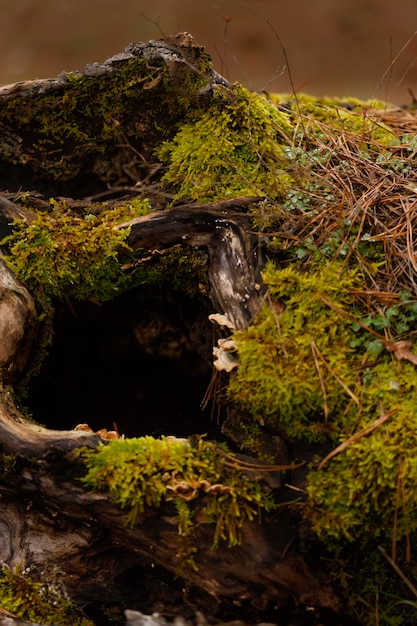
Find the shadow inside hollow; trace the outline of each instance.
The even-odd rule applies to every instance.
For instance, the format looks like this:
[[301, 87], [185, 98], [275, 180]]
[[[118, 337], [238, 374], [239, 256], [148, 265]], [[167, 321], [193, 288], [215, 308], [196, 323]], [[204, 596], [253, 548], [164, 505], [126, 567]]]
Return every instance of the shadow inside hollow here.
[[[79, 302], [62, 305], [55, 318], [53, 343], [39, 374], [30, 384], [28, 404], [35, 419], [50, 428], [70, 429], [81, 423], [87, 423], [93, 430], [117, 428], [125, 436], [162, 435], [186, 436], [190, 434], [207, 432], [215, 427], [210, 415], [210, 408], [203, 411], [200, 406], [211, 379], [213, 369], [201, 357], [189, 336], [187, 325], [192, 323], [195, 307], [191, 301], [179, 310], [173, 301], [144, 288], [127, 293], [108, 303]], [[207, 339], [204, 327], [198, 336], [203, 342]]]

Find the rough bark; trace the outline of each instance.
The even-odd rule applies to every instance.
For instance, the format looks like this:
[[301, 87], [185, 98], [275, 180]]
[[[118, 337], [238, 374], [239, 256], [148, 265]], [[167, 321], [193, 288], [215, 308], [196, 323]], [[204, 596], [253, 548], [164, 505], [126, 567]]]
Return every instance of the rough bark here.
[[[116, 581], [137, 567], [146, 579], [156, 571], [178, 573], [178, 537], [174, 511], [167, 508], [161, 511], [147, 510], [132, 528], [126, 526], [124, 512], [113, 505], [108, 494], [88, 494], [78, 480], [86, 470], [74, 450], [83, 445], [96, 447], [100, 438], [91, 433], [46, 429], [27, 420], [16, 406], [9, 386], [18, 382], [36, 355], [38, 326], [36, 306], [31, 294], [0, 259], [0, 508], [0, 561], [12, 566], [22, 562], [39, 573], [56, 567], [65, 572], [68, 591], [77, 602], [124, 600]], [[66, 74], [55, 80], [29, 82], [0, 89], [1, 186], [9, 191], [0, 200], [0, 236], [10, 233], [14, 218], [33, 219], [32, 213], [11, 201], [19, 189], [36, 189], [45, 194], [72, 194], [77, 198], [103, 194], [120, 188], [132, 190], [134, 182], [126, 169], [133, 150], [142, 154], [140, 178], [153, 178], [152, 152], [156, 141], [154, 128], [159, 124], [159, 133], [168, 138], [186, 107], [209, 99], [213, 83], [228, 84], [207, 68], [205, 54], [187, 35], [176, 40], [134, 46], [102, 65], [90, 66], [78, 79], [113, 81], [122, 67], [139, 58], [144, 59], [148, 78], [134, 70], [134, 76], [124, 75], [124, 82], [135, 79], [136, 94], [125, 98], [125, 119], [118, 119], [111, 134], [103, 132], [103, 114], [82, 117], [81, 111], [68, 109], [79, 129], [78, 136], [55, 138], [38, 125], [44, 108], [61, 113], [81, 83]], [[190, 585], [204, 594], [194, 605], [217, 614], [220, 609], [247, 617], [266, 614], [269, 609], [286, 607], [290, 602], [336, 610], [339, 602], [317, 566], [305, 552], [300, 522], [294, 506], [283, 506], [277, 512], [244, 526], [242, 545], [226, 550], [212, 550], [213, 533], [209, 526], [198, 530], [197, 572], [185, 573]], [[187, 204], [155, 212], [120, 226], [131, 228], [128, 243], [132, 248], [148, 251], [167, 249], [180, 243], [206, 250], [208, 255], [210, 289], [214, 309], [226, 315], [236, 329], [246, 327], [259, 310], [263, 291], [260, 273], [262, 259], [244, 209], [257, 199], [244, 197], [208, 205]], [[193, 77], [204, 75], [204, 86], [193, 87]], [[94, 87], [88, 98], [92, 107], [100, 89]], [[166, 92], [175, 104], [166, 116]], [[37, 147], [47, 136], [53, 144], [47, 149]], [[170, 81], [162, 87], [162, 71], [167, 68]], [[160, 68], [151, 79], [148, 75], [154, 67]], [[24, 120], [21, 116], [23, 105], [29, 114]], [[90, 140], [95, 131], [98, 139]]]
[[250, 234], [250, 226], [247, 216], [241, 212], [245, 206], [258, 200], [250, 197], [221, 202], [214, 205], [200, 205], [194, 204], [175, 207], [168, 212], [160, 211], [144, 217], [135, 219], [124, 226], [131, 228], [128, 243], [131, 247], [148, 250], [167, 247], [180, 243], [207, 249], [209, 256], [209, 278], [217, 308], [228, 317], [236, 329], [246, 328], [259, 311], [262, 280], [259, 272], [263, 258], [258, 259], [259, 252], [256, 237]]
[[228, 85], [227, 81], [212, 70], [209, 58], [186, 32], [172, 39], [129, 46], [124, 53], [118, 54], [102, 64], [97, 63], [87, 66], [83, 72], [62, 73], [58, 78], [31, 81], [0, 87], [0, 188], [20, 190], [23, 180], [25, 190], [36, 190], [46, 194], [79, 197], [106, 194], [109, 186], [121, 190], [136, 186], [136, 192], [145, 181], [148, 188], [157, 167], [153, 152], [156, 145], [175, 134], [176, 125], [190, 107], [210, 106], [214, 85]]
[[[139, 563], [144, 570], [156, 565], [175, 574], [178, 570], [178, 538], [173, 511], [156, 512], [150, 510], [131, 528], [126, 527], [124, 512], [113, 506], [108, 495], [88, 494], [76, 480], [83, 474], [83, 466], [73, 450], [83, 445], [95, 446], [100, 438], [80, 431], [61, 431], [42, 428], [24, 419], [14, 404], [8, 388], [2, 388], [0, 404], [0, 435], [3, 470], [0, 476], [0, 490], [2, 497], [2, 518], [0, 522], [0, 560], [12, 566], [23, 562], [42, 572], [43, 568], [64, 567], [70, 594], [79, 602], [99, 600], [104, 592], [109, 601], [119, 598], [114, 586], [116, 578]], [[290, 598], [298, 602], [335, 608], [338, 604], [330, 589], [324, 585], [319, 572], [310, 569], [298, 546], [300, 540], [291, 508], [283, 508], [277, 516], [266, 517], [261, 525], [255, 522], [245, 526], [242, 546], [221, 552], [212, 549], [213, 534], [210, 529], [198, 532], [198, 574], [188, 574], [189, 581], [212, 596], [219, 604], [237, 602], [248, 605], [254, 610], [267, 610], [272, 601], [278, 606], [286, 606]], [[216, 271], [210, 270], [220, 302], [225, 302], [224, 310], [238, 327], [246, 324], [257, 301], [257, 290], [245, 283], [233, 280], [234, 269], [230, 270], [231, 259], [240, 269], [247, 255], [237, 225], [241, 214], [234, 212], [226, 218], [219, 208], [198, 212], [198, 219], [191, 220], [188, 208], [173, 209], [173, 223], [168, 212], [136, 220], [131, 226], [131, 245], [150, 248], [173, 245], [184, 236], [191, 244], [206, 246]], [[25, 288], [1, 261], [2, 297], [0, 303], [0, 329], [2, 340], [2, 380], [17, 379], [32, 349], [35, 313], [33, 300]], [[224, 280], [228, 282], [235, 294], [229, 301], [223, 297]], [[220, 221], [225, 232], [213, 235], [213, 221]], [[7, 458], [14, 458], [11, 469], [7, 469]]]

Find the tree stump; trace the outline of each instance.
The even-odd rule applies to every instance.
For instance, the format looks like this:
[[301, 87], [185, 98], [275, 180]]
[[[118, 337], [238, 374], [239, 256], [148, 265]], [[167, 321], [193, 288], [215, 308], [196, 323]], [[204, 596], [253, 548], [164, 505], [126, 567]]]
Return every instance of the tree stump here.
[[[169, 40], [134, 45], [102, 64], [89, 65], [83, 72], [65, 73], [54, 79], [20, 83], [0, 88], [0, 237], [14, 234], [16, 219], [32, 225], [40, 215], [53, 215], [51, 197], [77, 214], [100, 215], [103, 201], [114, 207], [144, 196], [153, 199], [152, 211], [117, 223], [113, 230], [128, 233], [125, 242], [130, 252], [118, 250], [121, 272], [134, 274], [138, 258], [143, 266], [177, 248], [195, 255], [207, 276], [198, 298], [190, 298], [166, 284], [137, 284], [103, 303], [56, 294], [46, 303], [16, 276], [4, 260], [0, 260], [0, 498], [0, 560], [12, 569], [21, 563], [40, 579], [57, 570], [63, 574], [68, 595], [79, 605], [114, 605], [168, 615], [200, 610], [217, 619], [277, 620], [281, 611], [337, 611], [341, 604], [314, 554], [314, 543], [299, 515], [296, 494], [280, 484], [281, 469], [300, 459], [300, 449], [289, 455], [281, 439], [273, 450], [277, 468], [274, 488], [279, 508], [243, 525], [240, 546], [213, 549], [213, 523], [198, 526], [194, 569], [179, 572], [179, 538], [175, 512], [170, 506], [147, 507], [131, 527], [109, 492], [92, 493], [79, 481], [87, 470], [76, 450], [81, 447], [94, 448], [107, 440], [93, 431], [113, 428], [129, 436], [158, 435], [190, 436], [209, 431], [210, 440], [224, 440], [215, 415], [228, 413], [219, 391], [219, 404], [204, 411], [199, 406], [210, 382], [226, 386], [228, 373], [212, 370], [213, 350], [219, 338], [228, 339], [229, 329], [245, 329], [258, 313], [264, 299], [262, 241], [251, 225], [248, 212], [263, 197], [250, 195], [200, 202], [174, 199], [172, 189], [161, 181], [164, 170], [154, 151], [177, 132], [178, 124], [194, 110], [208, 112], [217, 106], [216, 90], [228, 93], [232, 87], [212, 69], [209, 58], [187, 33]], [[33, 421], [22, 410], [21, 390], [25, 388]], [[292, 483], [302, 485], [305, 468], [295, 469]], [[223, 327], [210, 323], [209, 314], [225, 315]], [[3, 241], [3, 256], [10, 254], [10, 241]], [[93, 430], [73, 430], [84, 421]], [[136, 414], [147, 405], [148, 417]], [[146, 397], [147, 387], [160, 388]], [[193, 397], [190, 409], [185, 398]]]

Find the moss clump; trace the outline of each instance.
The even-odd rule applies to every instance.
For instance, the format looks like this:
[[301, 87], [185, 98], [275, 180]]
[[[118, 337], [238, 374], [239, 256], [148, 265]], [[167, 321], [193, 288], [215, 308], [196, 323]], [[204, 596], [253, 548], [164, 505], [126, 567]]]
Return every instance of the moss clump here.
[[[241, 364], [229, 387], [229, 398], [256, 419], [260, 418], [271, 428], [300, 439], [319, 440], [334, 447], [346, 441], [346, 447], [318, 469], [312, 468], [308, 476], [306, 513], [319, 537], [325, 540], [370, 540], [393, 533], [396, 542], [417, 531], [417, 463], [413, 452], [417, 444], [417, 376], [411, 342], [405, 346], [408, 352], [401, 352], [405, 342], [387, 339], [392, 332], [414, 328], [416, 320], [415, 302], [402, 311], [400, 306], [394, 305], [375, 315], [364, 315], [363, 303], [358, 298], [359, 273], [335, 261], [327, 265], [311, 262], [305, 274], [294, 264], [278, 271], [269, 263], [263, 276], [269, 288], [270, 301], [249, 329], [234, 333]], [[365, 432], [383, 415], [388, 420], [371, 432]]]
[[[332, 571], [349, 597], [353, 592], [359, 602], [372, 602], [365, 589], [380, 589], [384, 612], [398, 612], [398, 624], [409, 623], [402, 613], [402, 607], [395, 607], [375, 578], [374, 562], [381, 556], [373, 554], [380, 545], [399, 554], [410, 553], [417, 528], [417, 464], [414, 452], [417, 446], [417, 356], [412, 344], [402, 338], [413, 335], [417, 319], [416, 300], [408, 300], [410, 293], [399, 293], [396, 304], [387, 303], [370, 310], [368, 300], [363, 301], [364, 278], [359, 269], [350, 269], [341, 261], [311, 260], [307, 263], [293, 262], [283, 269], [276, 269], [271, 262], [263, 275], [269, 290], [269, 302], [249, 329], [234, 333], [241, 364], [229, 386], [229, 397], [258, 421], [261, 416], [269, 428], [299, 439], [318, 440], [328, 445], [329, 455], [312, 463], [307, 479], [304, 514], [319, 537], [333, 553]], [[352, 560], [365, 552], [369, 568], [355, 569]], [[356, 610], [365, 624], [367, 609]], [[387, 589], [399, 584], [387, 576]], [[342, 566], [337, 559], [343, 552], [345, 561]], [[398, 560], [409, 571], [410, 567], [403, 558]], [[354, 570], [356, 581], [347, 580]], [[363, 595], [358, 599], [358, 589], [363, 589]]]
[[[183, 293], [191, 298], [206, 295], [209, 289], [208, 273], [207, 254], [198, 249], [186, 248], [180, 245], [177, 245], [155, 256], [153, 260], [147, 263], [146, 268], [142, 268], [144, 278], [148, 284], [156, 284]], [[137, 270], [141, 273], [140, 260], [136, 266]]]
[[[207, 255], [199, 250], [175, 246], [163, 252], [152, 251], [151, 257], [148, 250], [143, 261], [138, 250], [134, 259], [126, 240], [130, 232], [128, 228], [116, 229], [117, 225], [150, 212], [151, 208], [148, 199], [138, 198], [112, 206], [100, 205], [83, 210], [74, 211], [63, 204], [51, 200], [52, 210], [48, 212], [37, 212], [35, 220], [29, 224], [24, 221], [16, 222], [14, 232], [2, 241], [9, 253], [5, 260], [22, 281], [27, 284], [32, 294], [45, 305], [54, 299], [73, 298], [77, 300], [91, 299], [98, 301], [111, 300], [127, 289], [143, 283], [163, 285], [192, 297], [206, 293], [208, 287], [207, 268]], [[118, 258], [122, 251], [123, 259]]]
[[317, 533], [324, 538], [357, 540], [374, 538], [384, 541], [388, 533], [392, 531], [395, 542], [412, 535], [417, 529], [417, 461], [414, 452], [417, 446], [417, 377], [414, 364], [399, 363], [386, 358], [372, 368], [365, 369], [362, 375], [363, 382], [361, 404], [362, 411], [361, 422], [370, 424], [382, 413], [393, 415], [380, 428], [350, 444], [343, 452], [327, 462], [322, 469], [310, 473], [308, 484], [309, 501], [307, 512]]
[[226, 541], [229, 546], [237, 545], [241, 540], [240, 531], [245, 521], [253, 519], [261, 508], [269, 510], [274, 506], [267, 488], [256, 481], [246, 479], [238, 465], [231, 462], [230, 456], [225, 456], [216, 444], [198, 438], [193, 442], [163, 437], [159, 439], [145, 437], [114, 441], [95, 450], [83, 448], [80, 452], [88, 468], [88, 473], [82, 480], [87, 487], [94, 490], [108, 490], [117, 504], [128, 511], [127, 522], [133, 524], [146, 507], [158, 508], [165, 503], [173, 503], [176, 507], [180, 540], [179, 561], [181, 566], [195, 567], [193, 537], [196, 527], [200, 524], [209, 523], [214, 525], [214, 546], [218, 546], [221, 541]]
[[[40, 301], [47, 302], [54, 298], [94, 299], [100, 301], [112, 299], [125, 288], [129, 279], [121, 270], [121, 264], [118, 258], [120, 250], [129, 251], [125, 241], [129, 233], [128, 229], [118, 230], [113, 227], [127, 218], [127, 207], [105, 210], [98, 215], [73, 213], [63, 204], [54, 203], [54, 210], [48, 213], [38, 213], [36, 218], [30, 225], [23, 221], [17, 223], [13, 233], [2, 242], [9, 247], [9, 254], [5, 259], [20, 279], [27, 284], [30, 290]], [[144, 208], [135, 206], [135, 212]]]
[[14, 571], [5, 566], [1, 569], [0, 578], [0, 606], [18, 618], [30, 622], [55, 625], [72, 623], [76, 626], [93, 626], [92, 622], [83, 617], [81, 612], [68, 598], [61, 582], [48, 583], [35, 581], [22, 567], [17, 567]]
[[240, 85], [236, 85], [229, 91], [219, 89], [215, 92], [213, 105], [207, 112], [201, 112], [192, 119], [183, 123], [175, 137], [158, 148], [157, 155], [169, 167], [162, 180], [174, 184], [176, 191], [176, 198], [189, 197], [196, 200], [207, 201], [242, 195], [263, 195], [268, 193], [269, 197], [281, 198], [290, 185], [291, 178], [286, 172], [287, 159], [283, 148], [290, 140], [293, 130], [289, 117], [261, 97], [248, 91]]
[[271, 299], [282, 304], [266, 305], [251, 327], [234, 335], [238, 346], [240, 365], [236, 376], [231, 380], [228, 393], [231, 400], [257, 419], [261, 418], [267, 425], [284, 429], [290, 436], [312, 440], [323, 439], [324, 435], [337, 436], [340, 425], [340, 416], [350, 406], [358, 382], [354, 366], [356, 358], [349, 344], [352, 339], [351, 319], [343, 314], [343, 310], [351, 309], [354, 304], [353, 288], [360, 281], [355, 271], [344, 271], [341, 265], [336, 263], [327, 267], [321, 262], [307, 273], [303, 273], [294, 265], [278, 271], [271, 262], [264, 271], [264, 280], [268, 287]]

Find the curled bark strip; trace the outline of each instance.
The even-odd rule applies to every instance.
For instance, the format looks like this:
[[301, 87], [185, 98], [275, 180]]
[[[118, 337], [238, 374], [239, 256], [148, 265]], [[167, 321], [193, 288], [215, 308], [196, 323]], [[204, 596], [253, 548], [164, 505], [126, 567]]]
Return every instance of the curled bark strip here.
[[0, 380], [10, 381], [19, 373], [26, 363], [30, 353], [32, 341], [35, 330], [35, 320], [36, 314], [34, 301], [24, 285], [19, 282], [0, 258]]
[[164, 211], [158, 211], [123, 224], [118, 228], [131, 228], [127, 243], [134, 249], [141, 248], [148, 250], [165, 248], [178, 244], [207, 248], [209, 256], [209, 278], [215, 302], [221, 312], [225, 314], [237, 329], [246, 328], [259, 311], [261, 303], [261, 279], [259, 269], [262, 260], [258, 258], [257, 240], [250, 232], [250, 225], [247, 216], [236, 209], [239, 205], [239, 199], [229, 208], [218, 208], [218, 206], [188, 205]]

